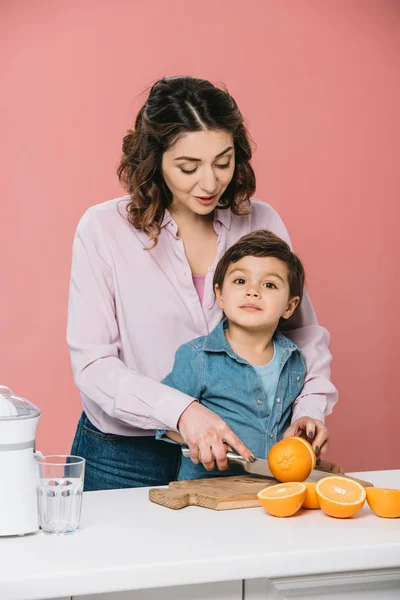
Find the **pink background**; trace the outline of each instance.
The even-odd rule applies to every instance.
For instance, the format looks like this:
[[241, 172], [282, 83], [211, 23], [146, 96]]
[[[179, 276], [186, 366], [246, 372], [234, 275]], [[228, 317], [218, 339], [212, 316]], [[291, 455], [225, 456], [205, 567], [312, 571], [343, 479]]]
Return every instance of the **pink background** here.
[[320, 321], [332, 335], [333, 379], [340, 391], [340, 401], [328, 422], [331, 432], [330, 459], [343, 463], [347, 470], [399, 468], [399, 403], [395, 364], [399, 340], [398, 311], [399, 294], [398, 273], [399, 109], [400, 5], [394, 0], [219, 1], [215, 0], [152, 2], [72, 0], [3, 0], [0, 9], [0, 53], [3, 58], [0, 121], [1, 141], [1, 317], [0, 382], [39, 405], [42, 411], [37, 447], [47, 453], [68, 453], [80, 411], [79, 395], [72, 382], [65, 332], [71, 249], [75, 226], [87, 207], [121, 194], [115, 173], [123, 136], [144, 98], [142, 91], [164, 74], [190, 74], [226, 84], [239, 103], [257, 147], [253, 163], [258, 177], [256, 197], [272, 204], [284, 219], [308, 273], [308, 287]]

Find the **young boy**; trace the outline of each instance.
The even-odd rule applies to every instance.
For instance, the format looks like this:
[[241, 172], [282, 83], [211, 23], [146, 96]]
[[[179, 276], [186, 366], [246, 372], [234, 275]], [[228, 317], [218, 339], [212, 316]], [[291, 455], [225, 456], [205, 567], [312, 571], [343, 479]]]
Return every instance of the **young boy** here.
[[[289, 319], [301, 302], [304, 284], [304, 270], [300, 261], [285, 242], [269, 231], [261, 230], [244, 236], [228, 250], [218, 264], [215, 273], [213, 283], [217, 301], [226, 318], [207, 336], [197, 338], [181, 346], [176, 353], [173, 371], [161, 382], [198, 399], [201, 403], [221, 416], [257, 458], [266, 458], [272, 445], [282, 438], [291, 421], [292, 403], [299, 394], [304, 382], [306, 367], [299, 348], [290, 340], [276, 331], [280, 321]], [[191, 459], [182, 457], [178, 480], [233, 475], [243, 471], [233, 464], [225, 471], [207, 471], [202, 464], [194, 464]], [[159, 440], [167, 437], [183, 444], [183, 439], [175, 432], [158, 430], [155, 435]]]

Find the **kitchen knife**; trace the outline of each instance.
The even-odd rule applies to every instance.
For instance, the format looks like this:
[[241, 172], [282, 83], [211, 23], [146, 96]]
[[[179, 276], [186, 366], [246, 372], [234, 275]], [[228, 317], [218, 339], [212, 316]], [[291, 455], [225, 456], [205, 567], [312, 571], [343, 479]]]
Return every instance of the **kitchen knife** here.
[[[246, 473], [262, 477], [275, 479], [268, 465], [268, 460], [257, 458], [253, 464], [249, 462], [239, 455], [233, 452], [227, 452], [226, 456], [230, 464], [236, 464], [241, 465]], [[336, 475], [350, 479], [359, 483], [365, 487], [373, 487], [372, 483], [340, 473], [339, 474], [313, 469], [309, 476], [305, 481], [310, 482], [316, 482], [323, 478]], [[190, 451], [188, 447], [182, 447], [182, 454], [186, 457], [190, 457]]]

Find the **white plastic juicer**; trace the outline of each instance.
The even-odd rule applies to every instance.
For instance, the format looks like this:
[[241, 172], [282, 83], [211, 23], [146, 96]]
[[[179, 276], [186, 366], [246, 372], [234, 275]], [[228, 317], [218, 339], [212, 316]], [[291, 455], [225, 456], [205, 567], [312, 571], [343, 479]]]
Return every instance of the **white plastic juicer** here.
[[39, 530], [36, 484], [35, 437], [40, 414], [39, 409], [25, 399], [15, 396], [11, 390], [4, 386], [0, 386], [0, 536], [23, 535]]

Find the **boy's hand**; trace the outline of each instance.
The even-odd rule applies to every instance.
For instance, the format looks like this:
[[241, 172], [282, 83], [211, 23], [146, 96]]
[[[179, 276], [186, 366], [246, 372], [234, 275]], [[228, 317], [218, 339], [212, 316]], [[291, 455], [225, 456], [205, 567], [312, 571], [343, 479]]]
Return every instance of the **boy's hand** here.
[[253, 456], [251, 452], [233, 432], [224, 420], [218, 415], [204, 406], [197, 402], [192, 402], [181, 415], [178, 422], [178, 427], [179, 431], [190, 450], [191, 458], [192, 462], [196, 464], [202, 462], [207, 471], [214, 470], [216, 461], [218, 469], [222, 471], [228, 469], [228, 462], [226, 458], [226, 445], [232, 448], [240, 455], [247, 460]]
[[328, 430], [322, 421], [308, 417], [301, 417], [296, 419], [285, 432], [283, 437], [286, 438], [292, 436], [296, 436], [303, 437], [311, 443], [317, 457], [321, 457], [325, 455], [328, 449], [329, 439], [329, 432]]

